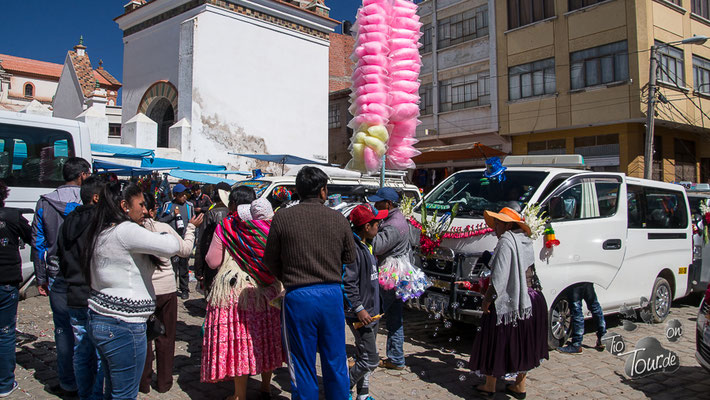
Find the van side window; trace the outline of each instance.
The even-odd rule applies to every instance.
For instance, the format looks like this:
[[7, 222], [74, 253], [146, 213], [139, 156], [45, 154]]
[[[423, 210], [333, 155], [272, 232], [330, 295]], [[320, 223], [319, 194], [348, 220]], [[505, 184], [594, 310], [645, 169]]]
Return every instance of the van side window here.
[[553, 221], [563, 221], [574, 220], [609, 217], [615, 215], [617, 211], [620, 183], [616, 181], [591, 181], [575, 184], [567, 189], [559, 195], [551, 198], [548, 204], [548, 212]]
[[8, 186], [23, 187], [41, 187], [50, 188], [57, 187], [64, 183], [62, 172], [63, 166], [68, 157], [74, 156], [74, 144], [70, 133], [60, 130], [4, 124], [0, 124], [0, 177]]
[[684, 197], [682, 193], [673, 191], [648, 187], [645, 188], [646, 204], [646, 227], [658, 229], [681, 229], [686, 228], [688, 223], [686, 206]]
[[643, 187], [628, 184], [627, 189], [628, 224], [628, 228], [642, 228], [645, 226], [644, 201], [643, 202], [644, 192]]

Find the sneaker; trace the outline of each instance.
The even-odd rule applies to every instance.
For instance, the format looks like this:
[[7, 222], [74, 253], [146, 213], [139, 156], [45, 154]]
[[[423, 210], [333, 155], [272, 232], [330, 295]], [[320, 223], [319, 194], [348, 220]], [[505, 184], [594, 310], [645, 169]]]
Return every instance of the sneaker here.
[[406, 367], [403, 365], [397, 365], [393, 363], [388, 359], [384, 359], [383, 361], [382, 359], [378, 365], [381, 368], [389, 369], [394, 370], [402, 370]]
[[595, 348], [596, 350], [601, 352], [605, 350], [605, 346], [602, 341], [601, 338], [598, 338], [596, 343]]
[[0, 398], [2, 398], [10, 396], [19, 386], [17, 381], [13, 381], [13, 383], [12, 387], [8, 392], [0, 393]]
[[182, 300], [188, 300], [189, 298], [189, 292], [187, 291], [183, 291], [180, 296]]
[[562, 353], [567, 354], [573, 354], [575, 355], [582, 354], [583, 351], [581, 346], [579, 347], [571, 345], [569, 345], [562, 347], [558, 347], [556, 350]]
[[78, 397], [78, 391], [76, 390], [71, 391], [64, 389], [59, 385], [61, 384], [57, 384], [50, 386], [47, 388], [49, 392], [59, 397], [70, 397], [74, 398]]

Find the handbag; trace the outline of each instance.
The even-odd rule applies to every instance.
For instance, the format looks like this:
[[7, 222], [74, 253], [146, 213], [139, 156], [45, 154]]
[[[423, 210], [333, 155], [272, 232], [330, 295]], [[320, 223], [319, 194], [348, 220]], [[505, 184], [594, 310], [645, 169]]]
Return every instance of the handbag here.
[[154, 340], [161, 336], [165, 335], [166, 331], [164, 324], [158, 318], [155, 314], [151, 314], [146, 323], [146, 328], [147, 340], [150, 341]]

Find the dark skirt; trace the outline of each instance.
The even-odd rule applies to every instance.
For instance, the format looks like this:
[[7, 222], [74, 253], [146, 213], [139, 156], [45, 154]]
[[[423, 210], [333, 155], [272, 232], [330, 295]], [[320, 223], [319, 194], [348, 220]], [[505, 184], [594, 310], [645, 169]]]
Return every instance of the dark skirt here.
[[510, 373], [523, 373], [538, 367], [543, 359], [549, 359], [547, 336], [547, 305], [543, 294], [529, 288], [528, 292], [532, 305], [532, 316], [525, 320], [519, 320], [515, 323], [496, 325], [496, 312], [493, 305], [489, 308], [490, 312], [482, 317], [481, 324], [481, 330], [475, 335], [470, 363], [471, 370], [480, 375], [486, 375], [500, 378]]

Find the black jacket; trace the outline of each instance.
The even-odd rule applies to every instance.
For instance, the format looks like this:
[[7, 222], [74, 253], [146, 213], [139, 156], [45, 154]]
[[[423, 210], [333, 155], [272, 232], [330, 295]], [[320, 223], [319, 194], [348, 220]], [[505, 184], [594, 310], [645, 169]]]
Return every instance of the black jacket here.
[[0, 284], [5, 285], [9, 284], [14, 285], [20, 284], [23, 280], [22, 273], [22, 262], [19, 250], [20, 240], [27, 244], [31, 243], [32, 237], [31, 228], [28, 221], [22, 215], [20, 209], [2, 207], [0, 210]]
[[90, 280], [85, 277], [82, 268], [82, 254], [84, 250], [88, 245], [88, 235], [89, 227], [92, 223], [95, 209], [93, 205], [84, 205], [77, 208], [66, 217], [64, 222], [61, 227], [59, 233], [57, 254], [59, 258], [60, 273], [64, 278], [68, 285], [67, 294], [67, 306], [74, 308], [83, 308], [88, 307], [87, 300], [89, 296], [90, 288]]
[[218, 271], [217, 269], [212, 269], [206, 266], [205, 259], [214, 235], [216, 228], [229, 214], [228, 208], [220, 205], [207, 211], [203, 224], [200, 228], [197, 243], [194, 268], [196, 277], [200, 278], [204, 278], [204, 283], [205, 287], [208, 291]]
[[[365, 308], [371, 317], [377, 315], [380, 309], [379, 282], [378, 275], [377, 260], [372, 254], [368, 246], [363, 243], [360, 238], [354, 235], [356, 254], [356, 258], [355, 262], [344, 266], [343, 277], [343, 288], [345, 300], [346, 319], [351, 321], [358, 320], [356, 313]], [[374, 326], [374, 322], [369, 326]]]

